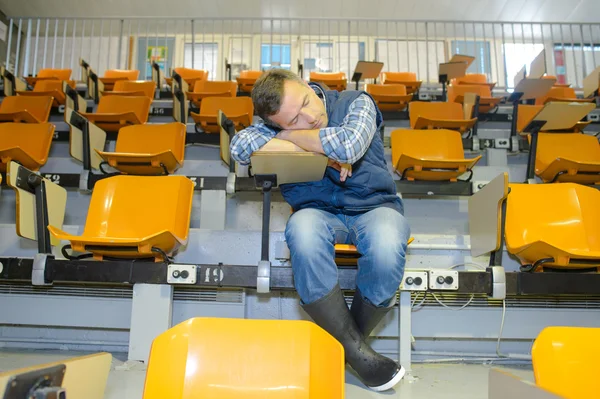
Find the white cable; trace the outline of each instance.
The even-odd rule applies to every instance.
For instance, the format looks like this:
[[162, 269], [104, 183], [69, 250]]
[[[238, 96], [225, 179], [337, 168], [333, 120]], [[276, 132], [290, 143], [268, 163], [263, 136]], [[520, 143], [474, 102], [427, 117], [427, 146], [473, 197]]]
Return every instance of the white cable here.
[[496, 349], [496, 353], [498, 357], [509, 357], [500, 353], [500, 347], [503, 330], [505, 321], [506, 309], [506, 301], [504, 298], [502, 301], [502, 315], [500, 329], [498, 335], [498, 337]]
[[453, 311], [457, 311], [465, 309], [472, 301], [474, 298], [474, 294], [472, 294], [470, 298], [467, 302], [467, 303], [460, 307], [451, 307], [445, 304], [439, 299], [435, 293], [431, 293], [431, 294], [438, 303], [445, 308]]
[[[417, 308], [417, 307], [421, 307], [425, 301], [427, 296], [427, 292], [424, 292], [424, 293], [423, 297], [419, 303], [420, 304], [415, 305], [419, 293], [417, 292], [413, 301], [411, 305], [411, 309]], [[418, 310], [420, 309], [416, 309]]]

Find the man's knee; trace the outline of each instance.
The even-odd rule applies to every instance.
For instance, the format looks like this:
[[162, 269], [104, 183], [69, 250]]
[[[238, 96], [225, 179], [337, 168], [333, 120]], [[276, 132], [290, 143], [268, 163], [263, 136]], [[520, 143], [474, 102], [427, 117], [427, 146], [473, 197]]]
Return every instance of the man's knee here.
[[290, 249], [313, 248], [319, 242], [325, 241], [332, 236], [329, 227], [318, 210], [310, 209], [304, 209], [294, 213], [287, 222], [285, 233], [286, 240]]

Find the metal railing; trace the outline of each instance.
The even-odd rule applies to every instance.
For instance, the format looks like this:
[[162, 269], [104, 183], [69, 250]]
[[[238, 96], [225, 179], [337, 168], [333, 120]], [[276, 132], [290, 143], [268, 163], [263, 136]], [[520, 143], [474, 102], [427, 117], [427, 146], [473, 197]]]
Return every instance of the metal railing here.
[[226, 58], [236, 72], [243, 69], [262, 69], [274, 66], [282, 66], [295, 70], [299, 60], [307, 71], [344, 71], [349, 78], [358, 59], [384, 61], [384, 70], [417, 72], [418, 78], [427, 82], [436, 82], [438, 64], [448, 60], [455, 53], [467, 54], [477, 58], [468, 71], [487, 74], [490, 81], [496, 81], [500, 87], [511, 87], [514, 73], [545, 48], [547, 73], [578, 87], [582, 86], [583, 78], [600, 64], [600, 24], [528, 23], [376, 20], [368, 19], [220, 19], [182, 18], [166, 19], [132, 18], [111, 19], [10, 18], [6, 59], [10, 61], [11, 41], [17, 41], [14, 66], [7, 61], [7, 68], [21, 76], [35, 75], [41, 68], [70, 68], [77, 72], [79, 58], [83, 58], [100, 74], [109, 69], [141, 69], [141, 79], [150, 77], [150, 60], [158, 61], [164, 71], [179, 66], [209, 69], [211, 79], [225, 79]]

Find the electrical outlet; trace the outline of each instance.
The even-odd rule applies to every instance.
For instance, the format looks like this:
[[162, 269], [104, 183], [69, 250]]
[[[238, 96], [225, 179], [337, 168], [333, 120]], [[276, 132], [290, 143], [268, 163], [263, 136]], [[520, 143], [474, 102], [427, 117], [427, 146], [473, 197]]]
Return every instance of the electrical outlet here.
[[506, 138], [495, 138], [495, 148], [500, 149], [510, 149], [510, 139]]
[[434, 290], [458, 290], [458, 272], [451, 270], [429, 270], [429, 289]]
[[419, 100], [422, 100], [427, 101], [431, 100], [431, 99], [430, 95], [423, 93], [419, 93]]
[[406, 270], [404, 276], [400, 286], [400, 291], [427, 291], [428, 283], [428, 273], [425, 271], [410, 271]]
[[197, 275], [197, 265], [173, 264], [169, 264], [167, 272], [167, 282], [170, 284], [195, 284]]
[[600, 121], [600, 114], [595, 113], [592, 113], [588, 114], [588, 119], [593, 122], [597, 122]]

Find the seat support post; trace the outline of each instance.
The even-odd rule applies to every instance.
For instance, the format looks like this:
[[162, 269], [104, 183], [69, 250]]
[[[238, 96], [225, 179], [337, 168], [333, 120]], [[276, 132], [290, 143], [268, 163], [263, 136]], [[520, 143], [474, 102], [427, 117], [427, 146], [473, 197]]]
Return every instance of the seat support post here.
[[440, 74], [439, 77], [439, 83], [443, 84], [442, 85], [442, 97], [441, 101], [444, 102], [446, 102], [446, 91], [447, 75], [445, 74]]
[[28, 177], [27, 184], [34, 190], [36, 203], [36, 228], [38, 248], [38, 253], [43, 254], [52, 254], [52, 249], [50, 241], [50, 235], [47, 228], [49, 224], [48, 209], [46, 195], [46, 190], [45, 183], [40, 175], [32, 173]]
[[[489, 264], [490, 267], [498, 266], [502, 267], [502, 256], [505, 240], [505, 234], [506, 212], [506, 206], [507, 198], [502, 199], [501, 212], [500, 235], [500, 242], [499, 246], [497, 250], [491, 252]], [[510, 194], [510, 187], [509, 192]]]
[[257, 277], [257, 292], [262, 293], [268, 293], [270, 290], [270, 272], [271, 264], [269, 260], [269, 245], [270, 215], [272, 188], [277, 186], [277, 175], [273, 174], [268, 174], [264, 175], [255, 175], [255, 186], [262, 189], [263, 197], [262, 223], [261, 244], [261, 259], [258, 264]]
[[534, 179], [535, 171], [535, 164], [537, 148], [538, 133], [544, 125], [545, 125], [546, 121], [533, 120], [523, 131], [530, 133], [531, 137], [531, 142], [528, 159], [527, 170], [527, 174], [526, 172], [527, 179]]
[[516, 136], [517, 134], [517, 130], [518, 110], [518, 106], [520, 102], [520, 100], [524, 93], [520, 92], [513, 92], [509, 98], [508, 97], [508, 101], [513, 103], [513, 109], [511, 125], [511, 136]]

